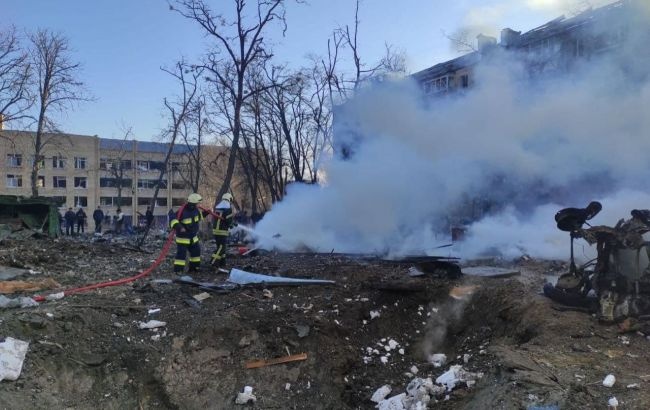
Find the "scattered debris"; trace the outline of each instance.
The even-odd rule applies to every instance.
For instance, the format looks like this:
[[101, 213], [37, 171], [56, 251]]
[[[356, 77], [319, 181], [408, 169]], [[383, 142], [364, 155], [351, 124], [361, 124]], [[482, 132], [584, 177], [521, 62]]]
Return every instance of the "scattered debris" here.
[[608, 405], [610, 409], [616, 410], [619, 404], [618, 399], [617, 401], [616, 397], [613, 397], [608, 400]]
[[19, 276], [24, 275], [29, 273], [29, 269], [23, 269], [7, 266], [0, 265], [0, 280], [4, 281], [13, 279]]
[[148, 311], [148, 315], [156, 314], [160, 312], [162, 310], [159, 308], [155, 308], [153, 309], [149, 309]]
[[232, 269], [228, 278], [229, 282], [241, 285], [256, 284], [262, 284], [279, 286], [288, 285], [326, 285], [335, 284], [335, 281], [328, 280], [306, 279], [291, 278], [278, 276], [271, 276], [248, 272], [237, 269]]
[[408, 275], [412, 277], [416, 277], [423, 276], [427, 273], [421, 271], [421, 270], [416, 267], [410, 267], [408, 271]]
[[37, 291], [45, 289], [54, 289], [59, 288], [62, 286], [51, 278], [47, 278], [42, 280], [32, 281], [4, 281], [0, 282], [0, 293], [9, 294], [17, 292], [30, 292]]
[[377, 318], [379, 318], [381, 315], [379, 311], [373, 310], [375, 311], [370, 311], [370, 318], [371, 320]]
[[370, 400], [376, 403], [380, 403], [382, 401], [391, 393], [392, 389], [390, 385], [384, 385], [375, 391]]
[[436, 379], [436, 383], [443, 385], [447, 388], [447, 391], [451, 391], [455, 388], [457, 384], [461, 383], [465, 383], [468, 387], [472, 385], [479, 379], [483, 377], [483, 373], [475, 373], [469, 372], [463, 369], [462, 365], [452, 365], [448, 371], [444, 373]]
[[287, 363], [297, 361], [302, 361], [307, 359], [307, 353], [301, 353], [300, 354], [296, 354], [268, 360], [260, 360], [248, 362], [245, 367], [249, 369], [264, 367], [272, 365]]
[[249, 402], [253, 403], [256, 402], [257, 398], [256, 397], [253, 393], [253, 388], [250, 386], [245, 386], [243, 392], [239, 392], [235, 400], [235, 404], [244, 405], [249, 403]]
[[211, 295], [210, 294], [206, 292], [203, 292], [195, 295], [193, 295], [193, 299], [200, 302], [211, 297]]
[[457, 300], [463, 300], [470, 296], [474, 294], [479, 287], [480, 286], [475, 286], [469, 285], [471, 286], [457, 286], [452, 288], [448, 295]]
[[610, 388], [613, 387], [616, 381], [616, 379], [614, 375], [610, 374], [604, 378], [603, 383], [602, 381], [603, 386]]
[[3, 295], [0, 295], [0, 308], [14, 308], [21, 307], [19, 308], [36, 307], [40, 305], [33, 299], [29, 297], [9, 298]]
[[631, 389], [640, 389], [640, 383], [635, 383], [633, 384], [628, 384], [626, 387], [626, 388]]
[[53, 301], [62, 299], [65, 297], [65, 293], [63, 292], [59, 292], [57, 293], [53, 293], [46, 296], [46, 300], [49, 301]]
[[6, 337], [0, 344], [0, 381], [5, 380], [9, 380], [13, 381], [17, 380], [21, 373], [23, 364], [29, 345], [29, 343], [21, 340], [10, 337]]
[[166, 326], [166, 322], [155, 320], [151, 320], [147, 322], [139, 322], [139, 329], [153, 329]]
[[461, 270], [464, 275], [491, 278], [507, 278], [520, 275], [521, 273], [519, 270], [502, 268], [489, 266], [476, 266], [472, 267], [466, 267]]
[[447, 356], [444, 354], [438, 353], [440, 354], [434, 354], [430, 355], [428, 359], [431, 364], [433, 364], [434, 368], [438, 368], [443, 366], [447, 361]]
[[299, 338], [303, 338], [308, 336], [310, 332], [310, 326], [306, 325], [295, 325], [294, 327], [297, 332]]
[[263, 297], [266, 298], [270, 299], [273, 298], [273, 293], [268, 289], [263, 289], [262, 294], [263, 292]]

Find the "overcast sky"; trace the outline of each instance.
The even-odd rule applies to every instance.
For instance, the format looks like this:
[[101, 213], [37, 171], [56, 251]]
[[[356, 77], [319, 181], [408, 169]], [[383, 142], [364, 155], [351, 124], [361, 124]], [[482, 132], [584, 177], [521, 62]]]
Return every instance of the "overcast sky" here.
[[[190, 60], [198, 60], [206, 46], [202, 33], [194, 23], [169, 10], [167, 0], [0, 0], [4, 26], [13, 24], [22, 32], [44, 27], [66, 34], [74, 51], [73, 58], [83, 64], [83, 79], [96, 101], [88, 103], [58, 120], [65, 132], [119, 138], [122, 124], [132, 126], [137, 139], [154, 140], [165, 123], [162, 117], [162, 99], [173, 92], [174, 85], [159, 67], [171, 65], [182, 56]], [[406, 53], [409, 72], [414, 72], [458, 55], [445, 36], [465, 27], [471, 27], [473, 31], [496, 35], [505, 27], [526, 31], [562, 14], [570, 14], [586, 4], [598, 5], [609, 1], [558, 0], [362, 0], [360, 14], [360, 47], [362, 58], [370, 64], [382, 57], [385, 42]], [[353, 23], [354, 0], [310, 0], [305, 4], [287, 2], [287, 33], [283, 38], [277, 29], [271, 34], [276, 60], [297, 67], [307, 64], [307, 55], [325, 55], [328, 37], [334, 28]], [[230, 0], [211, 0], [212, 7], [228, 15], [232, 8]]]

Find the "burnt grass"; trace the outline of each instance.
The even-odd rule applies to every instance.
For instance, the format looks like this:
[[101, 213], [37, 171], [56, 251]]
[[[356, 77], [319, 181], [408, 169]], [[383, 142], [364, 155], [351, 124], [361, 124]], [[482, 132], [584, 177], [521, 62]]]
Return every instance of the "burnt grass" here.
[[[372, 409], [371, 394], [384, 384], [392, 385], [394, 395], [403, 392], [414, 375], [408, 374], [415, 365], [418, 377], [438, 377], [452, 364], [461, 364], [468, 370], [485, 374], [474, 387], [461, 386], [430, 408], [518, 408], [557, 404], [562, 408], [605, 408], [608, 398], [615, 395], [626, 408], [650, 408], [650, 399], [642, 376], [650, 374], [646, 352], [648, 343], [642, 335], [629, 334], [630, 344], [623, 344], [616, 327], [601, 326], [589, 314], [554, 311], [553, 303], [539, 295], [544, 274], [555, 265], [535, 260], [517, 264], [523, 275], [509, 279], [447, 278], [428, 275], [411, 279], [407, 274], [409, 265], [397, 265], [333, 255], [267, 254], [262, 256], [230, 258], [227, 265], [257, 273], [336, 280], [333, 286], [272, 287], [240, 289], [197, 302], [191, 297], [203, 291], [196, 288], [174, 284], [155, 284], [150, 279], [173, 278], [170, 259], [151, 276], [131, 284], [74, 295], [29, 309], [0, 310], [0, 334], [31, 342], [19, 380], [0, 382], [0, 408], [143, 409]], [[126, 250], [119, 244], [42, 239], [25, 242], [5, 241], [0, 249], [0, 265], [23, 267], [37, 271], [33, 278], [51, 277], [67, 288], [132, 275], [152, 262], [162, 242], [149, 243], [151, 254]], [[274, 358], [306, 352], [307, 360], [246, 370], [248, 361]], [[477, 293], [463, 302], [448, 297], [450, 288], [477, 284]], [[246, 386], [252, 386], [258, 401], [244, 406], [234, 404], [235, 396]], [[435, 368], [426, 360], [429, 353], [446, 353], [449, 362], [442, 368]], [[224, 281], [228, 275], [207, 269], [193, 278], [208, 281]], [[157, 331], [138, 329], [138, 321], [163, 320], [167, 325]], [[610, 390], [600, 383], [607, 373], [615, 373], [619, 382]], [[397, 341], [403, 353], [383, 349], [389, 339]], [[640, 383], [641, 389], [627, 389], [626, 384]], [[148, 315], [149, 308], [161, 308], [159, 313]], [[371, 319], [370, 311], [379, 312], [379, 317]], [[368, 354], [367, 347], [381, 352]], [[386, 364], [379, 359], [390, 354]], [[202, 254], [209, 254], [209, 244]]]

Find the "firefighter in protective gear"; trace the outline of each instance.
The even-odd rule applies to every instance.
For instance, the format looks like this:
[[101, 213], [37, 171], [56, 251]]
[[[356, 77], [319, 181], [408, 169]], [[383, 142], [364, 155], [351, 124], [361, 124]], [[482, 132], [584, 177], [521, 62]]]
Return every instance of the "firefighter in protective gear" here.
[[233, 198], [230, 193], [226, 193], [222, 196], [222, 200], [215, 206], [214, 212], [220, 217], [214, 219], [213, 226], [213, 232], [216, 248], [212, 256], [211, 263], [214, 266], [224, 266], [225, 264], [226, 252], [229, 230], [233, 224], [233, 212], [231, 203]]
[[174, 263], [174, 272], [182, 272], [186, 264], [186, 256], [189, 251], [189, 271], [198, 271], [201, 260], [199, 239], [198, 235], [200, 222], [204, 216], [197, 206], [202, 199], [200, 195], [195, 192], [189, 195], [186, 203], [173, 218], [170, 223], [170, 227], [176, 231], [176, 237], [177, 251]]

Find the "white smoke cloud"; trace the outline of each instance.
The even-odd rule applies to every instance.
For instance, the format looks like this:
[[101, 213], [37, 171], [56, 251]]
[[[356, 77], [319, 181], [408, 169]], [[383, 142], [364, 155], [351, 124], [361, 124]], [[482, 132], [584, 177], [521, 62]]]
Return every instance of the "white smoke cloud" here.
[[506, 57], [482, 65], [477, 73], [479, 86], [463, 97], [440, 99], [426, 105], [414, 84], [397, 83], [366, 91], [347, 104], [341, 115], [355, 124], [355, 133], [364, 137], [350, 160], [334, 159], [324, 167], [328, 184], [321, 186], [291, 186], [285, 200], [275, 205], [255, 230], [262, 247], [292, 250], [304, 246], [320, 252], [365, 252], [399, 254], [419, 253], [442, 254], [436, 247], [449, 241], [448, 224], [462, 204], [473, 198], [483, 197], [505, 206], [502, 212], [488, 216], [470, 226], [468, 239], [460, 249], [463, 257], [475, 256], [495, 247], [505, 256], [514, 257], [524, 254], [548, 258], [565, 258], [569, 253], [569, 235], [556, 229], [553, 215], [564, 206], [584, 206], [591, 200], [601, 198], [604, 209], [593, 223], [611, 224], [624, 217], [634, 208], [650, 208], [650, 197], [646, 193], [650, 179], [650, 118], [647, 114], [650, 103], [650, 82], [638, 73], [648, 73], [648, 62], [631, 54], [606, 61], [594, 60], [570, 74], [530, 84], [516, 60]]

